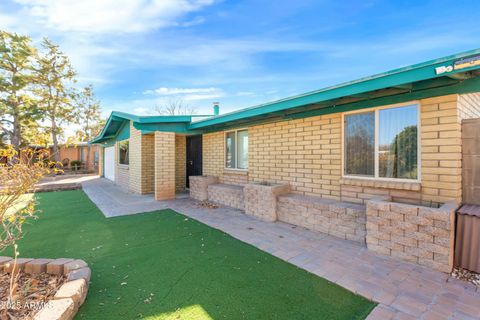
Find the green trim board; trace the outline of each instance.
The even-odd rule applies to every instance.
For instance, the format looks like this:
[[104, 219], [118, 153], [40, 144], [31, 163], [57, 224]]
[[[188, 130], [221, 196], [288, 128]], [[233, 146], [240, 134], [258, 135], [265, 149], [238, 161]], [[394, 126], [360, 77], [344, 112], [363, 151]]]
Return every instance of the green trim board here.
[[255, 125], [310, 117], [327, 114], [357, 110], [368, 108], [394, 104], [416, 100], [453, 94], [463, 94], [467, 93], [480, 92], [480, 77], [476, 77], [447, 86], [430, 88], [413, 92], [404, 92], [392, 95], [385, 96], [353, 102], [314, 104], [297, 110], [288, 110], [291, 112], [271, 113], [269, 117], [253, 117], [246, 119], [235, 121], [230, 124], [212, 125], [205, 129], [204, 133], [243, 127]]
[[[101, 132], [97, 137], [90, 141], [91, 144], [103, 143], [112, 139], [115, 141], [123, 140], [129, 138], [129, 134], [124, 133], [118, 134], [124, 127], [125, 123], [133, 122], [135, 128], [145, 133], [153, 131], [157, 131], [158, 128], [154, 125], [163, 124], [168, 128], [175, 128], [177, 125], [177, 130], [181, 130], [181, 132], [185, 132], [186, 128], [186, 124], [191, 123], [193, 115], [169, 116], [139, 116], [122, 112], [113, 111], [110, 115], [104, 127]], [[183, 124], [183, 129], [181, 125], [181, 124]], [[130, 129], [128, 125], [128, 130]]]
[[193, 122], [192, 119], [197, 115], [171, 116], [138, 116], [121, 112], [112, 112], [100, 135], [89, 143], [98, 143], [107, 141], [114, 138], [119, 130], [122, 122], [132, 121], [134, 126], [144, 134], [156, 131], [164, 131], [188, 134], [196, 134], [222, 130], [228, 128], [256, 124], [285, 119], [306, 117], [316, 115], [337, 112], [341, 112], [350, 108], [357, 109], [437, 96], [448, 94], [475, 92], [480, 92], [480, 48], [458, 54], [413, 65], [330, 87], [221, 115], [216, 115], [206, 119]]

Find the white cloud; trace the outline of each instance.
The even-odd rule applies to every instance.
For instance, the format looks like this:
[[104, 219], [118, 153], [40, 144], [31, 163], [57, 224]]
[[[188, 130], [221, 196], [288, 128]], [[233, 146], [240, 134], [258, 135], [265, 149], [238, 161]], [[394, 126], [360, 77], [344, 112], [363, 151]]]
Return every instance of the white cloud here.
[[220, 90], [217, 88], [212, 87], [208, 88], [178, 88], [160, 87], [160, 88], [149, 90], [144, 91], [144, 94], [153, 94], [161, 96], [177, 95], [186, 94], [206, 94], [216, 92]]
[[193, 101], [213, 99], [221, 97], [224, 95], [222, 90], [218, 88], [213, 87], [201, 88], [179, 88], [165, 87], [161, 87], [156, 89], [150, 90], [145, 90], [142, 94], [150, 95], [154, 95], [160, 97], [175, 97], [187, 101]]
[[183, 22], [179, 24], [182, 27], [190, 27], [202, 24], [207, 20], [204, 17], [200, 16], [199, 16], [189, 21]]
[[243, 97], [248, 96], [255, 96], [255, 93], [250, 91], [239, 91], [241, 92], [237, 92], [236, 95], [237, 96]]
[[[189, 13], [198, 11], [214, 3], [214, 0], [96, 0], [13, 0], [22, 6], [22, 19], [33, 19], [42, 26], [61, 31], [73, 31], [89, 33], [122, 33], [141, 32], [179, 24], [176, 20]], [[194, 20], [189, 23], [199, 23], [199, 20]], [[185, 22], [187, 27], [189, 22]]]

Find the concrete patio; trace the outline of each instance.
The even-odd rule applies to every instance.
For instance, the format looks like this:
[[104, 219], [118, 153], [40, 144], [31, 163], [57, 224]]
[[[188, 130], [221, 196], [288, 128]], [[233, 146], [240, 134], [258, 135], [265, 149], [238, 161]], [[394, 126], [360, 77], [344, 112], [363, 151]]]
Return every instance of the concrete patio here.
[[210, 209], [199, 206], [197, 202], [184, 196], [170, 201], [155, 201], [152, 196], [142, 196], [126, 192], [106, 179], [98, 178], [81, 182], [85, 192], [107, 217], [112, 217], [170, 208], [217, 229], [221, 230], [242, 241], [248, 243], [277, 257], [379, 303], [378, 307], [371, 313], [368, 319], [480, 319], [480, 290], [470, 284], [450, 277], [446, 274], [434, 271], [427, 268], [381, 256], [369, 251], [362, 245], [280, 222], [272, 223], [263, 222], [246, 215], [242, 211], [224, 207]]

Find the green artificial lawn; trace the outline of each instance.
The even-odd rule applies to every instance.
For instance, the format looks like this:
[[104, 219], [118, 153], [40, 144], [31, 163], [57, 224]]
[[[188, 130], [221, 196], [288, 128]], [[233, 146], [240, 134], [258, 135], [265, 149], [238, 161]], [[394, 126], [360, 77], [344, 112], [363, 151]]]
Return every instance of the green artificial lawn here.
[[45, 258], [74, 257], [84, 259], [92, 268], [92, 278], [87, 299], [77, 315], [77, 319], [318, 319], [364, 319], [375, 306], [373, 302], [352, 293], [324, 279], [311, 274], [217, 230], [170, 210], [106, 219], [81, 190], [38, 194], [40, 213], [39, 218], [25, 227], [25, 236], [19, 243], [20, 257]]

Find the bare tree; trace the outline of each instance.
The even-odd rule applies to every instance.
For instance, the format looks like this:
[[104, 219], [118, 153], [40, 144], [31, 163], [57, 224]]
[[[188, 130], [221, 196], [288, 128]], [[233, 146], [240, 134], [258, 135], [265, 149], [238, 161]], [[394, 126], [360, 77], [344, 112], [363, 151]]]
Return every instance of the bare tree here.
[[161, 115], [191, 115], [196, 113], [196, 108], [192, 107], [185, 103], [183, 99], [179, 98], [171, 98], [163, 104], [154, 108], [155, 112]]

